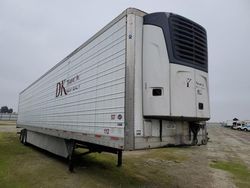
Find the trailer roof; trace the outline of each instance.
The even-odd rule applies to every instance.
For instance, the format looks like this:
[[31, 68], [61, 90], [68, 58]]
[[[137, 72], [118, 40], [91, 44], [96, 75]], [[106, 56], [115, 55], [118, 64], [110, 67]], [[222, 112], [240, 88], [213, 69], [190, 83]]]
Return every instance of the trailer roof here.
[[59, 62], [44, 74], [35, 81], [22, 91], [19, 93], [21, 94], [37, 82], [44, 77], [53, 70], [67, 60], [79, 51], [86, 46], [96, 38], [103, 33], [109, 28], [116, 23], [125, 16], [126, 16], [129, 14], [133, 14], [137, 16], [141, 16], [142, 17], [147, 14], [147, 13], [138, 9], [134, 8], [128, 8], [125, 10], [119, 15], [110, 22], [89, 39], [81, 45], [67, 56]]

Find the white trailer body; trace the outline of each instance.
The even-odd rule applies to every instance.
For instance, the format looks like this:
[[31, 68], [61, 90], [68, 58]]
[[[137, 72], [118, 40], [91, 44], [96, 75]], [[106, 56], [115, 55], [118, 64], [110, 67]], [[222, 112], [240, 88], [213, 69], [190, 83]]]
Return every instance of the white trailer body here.
[[27, 88], [20, 93], [17, 125], [25, 130], [21, 135], [22, 141], [27, 142], [65, 157], [69, 157], [72, 151], [69, 146], [79, 143], [102, 150], [111, 152], [149, 148], [197, 143], [206, 143], [206, 128], [204, 122], [210, 118], [208, 85], [207, 42], [205, 29], [199, 25], [183, 17], [170, 13], [159, 13], [147, 14], [137, 9], [129, 8], [116, 18], [100, 31]]

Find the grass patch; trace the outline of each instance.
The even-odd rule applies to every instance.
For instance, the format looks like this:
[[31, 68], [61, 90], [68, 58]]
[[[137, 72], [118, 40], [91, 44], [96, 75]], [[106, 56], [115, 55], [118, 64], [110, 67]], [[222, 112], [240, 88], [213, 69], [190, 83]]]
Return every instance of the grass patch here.
[[171, 177], [168, 173], [169, 164], [178, 163], [187, 159], [179, 154], [178, 149], [172, 148], [153, 149], [144, 151], [126, 152], [123, 159], [123, 166], [120, 168], [116, 167], [116, 155], [105, 153], [100, 154], [94, 153], [81, 157], [76, 163], [76, 173], [69, 173], [67, 165], [67, 161], [61, 158], [38, 149], [31, 146], [25, 146], [19, 143], [18, 136], [14, 133], [0, 133], [0, 187], [13, 188], [18, 187], [89, 187], [87, 188], [96, 187], [169, 187], [171, 184]]
[[182, 162], [188, 160], [188, 157], [185, 155], [180, 154], [179, 150], [180, 151], [184, 149], [188, 149], [187, 148], [179, 147], [168, 147], [170, 148], [154, 149], [150, 149], [148, 154], [147, 157], [152, 157], [156, 159], [167, 161]]
[[209, 165], [213, 168], [214, 168], [223, 170], [228, 172], [232, 174], [233, 176], [234, 181], [238, 187], [242, 188], [246, 188], [250, 187], [250, 170], [243, 164], [239, 162], [223, 161], [218, 161]]

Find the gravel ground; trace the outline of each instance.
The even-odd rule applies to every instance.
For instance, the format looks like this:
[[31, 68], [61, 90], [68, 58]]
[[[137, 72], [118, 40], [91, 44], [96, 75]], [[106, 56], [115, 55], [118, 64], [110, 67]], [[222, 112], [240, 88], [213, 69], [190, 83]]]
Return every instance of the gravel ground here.
[[[216, 161], [238, 161], [244, 163], [250, 170], [250, 132], [246, 132], [234, 130], [216, 125], [211, 125], [208, 129], [211, 140], [207, 146], [207, 159], [209, 162]], [[225, 172], [220, 170], [212, 169], [212, 175], [214, 182], [213, 187], [235, 187], [232, 181], [231, 175]]]
[[[228, 162], [237, 162], [242, 163], [250, 169], [250, 132], [245, 132], [234, 130], [220, 126], [219, 124], [212, 124], [208, 125], [209, 141], [207, 145], [188, 147], [174, 148], [174, 155], [179, 156], [186, 157], [186, 160], [180, 161], [176, 160], [172, 161], [166, 160], [149, 159], [148, 162], [153, 166], [158, 166], [158, 168], [165, 168], [172, 181], [170, 187], [180, 187], [182, 188], [197, 187], [204, 188], [202, 187], [211, 188], [232, 188], [236, 187], [233, 175], [226, 171], [221, 170], [210, 167], [210, 165], [219, 162], [223, 161]], [[128, 154], [130, 155], [134, 153], [135, 157], [143, 157], [143, 153], [147, 151], [136, 151]]]
[[233, 161], [237, 161], [242, 163], [250, 169], [250, 132], [244, 132], [230, 129], [230, 128], [221, 127], [219, 124], [211, 124], [213, 125], [208, 125], [209, 141], [206, 146], [202, 146], [192, 147], [191, 150], [178, 150], [180, 155], [185, 155], [190, 159], [179, 165], [177, 164], [173, 165], [170, 170], [173, 176], [175, 181], [174, 185], [178, 187], [202, 187], [221, 188], [236, 187], [235, 183], [234, 185], [232, 174], [222, 170], [215, 169], [210, 167], [210, 164], [219, 161], [224, 161], [228, 162]]

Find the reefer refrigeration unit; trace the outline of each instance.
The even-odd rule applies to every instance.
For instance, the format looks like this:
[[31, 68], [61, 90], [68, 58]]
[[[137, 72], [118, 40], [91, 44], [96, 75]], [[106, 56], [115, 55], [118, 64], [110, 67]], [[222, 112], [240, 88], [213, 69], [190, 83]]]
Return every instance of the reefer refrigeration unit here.
[[208, 83], [208, 63], [206, 30], [198, 24], [184, 17], [171, 13], [160, 12], [149, 14], [134, 8], [129, 8], [117, 17], [91, 38], [56, 65], [27, 88], [20, 93], [17, 126], [23, 128], [20, 136], [22, 143], [29, 143], [71, 160], [75, 147], [88, 147], [91, 153], [105, 151], [118, 154], [118, 165], [121, 165], [122, 151], [178, 145], [207, 144], [207, 135], [205, 121], [210, 118]]

